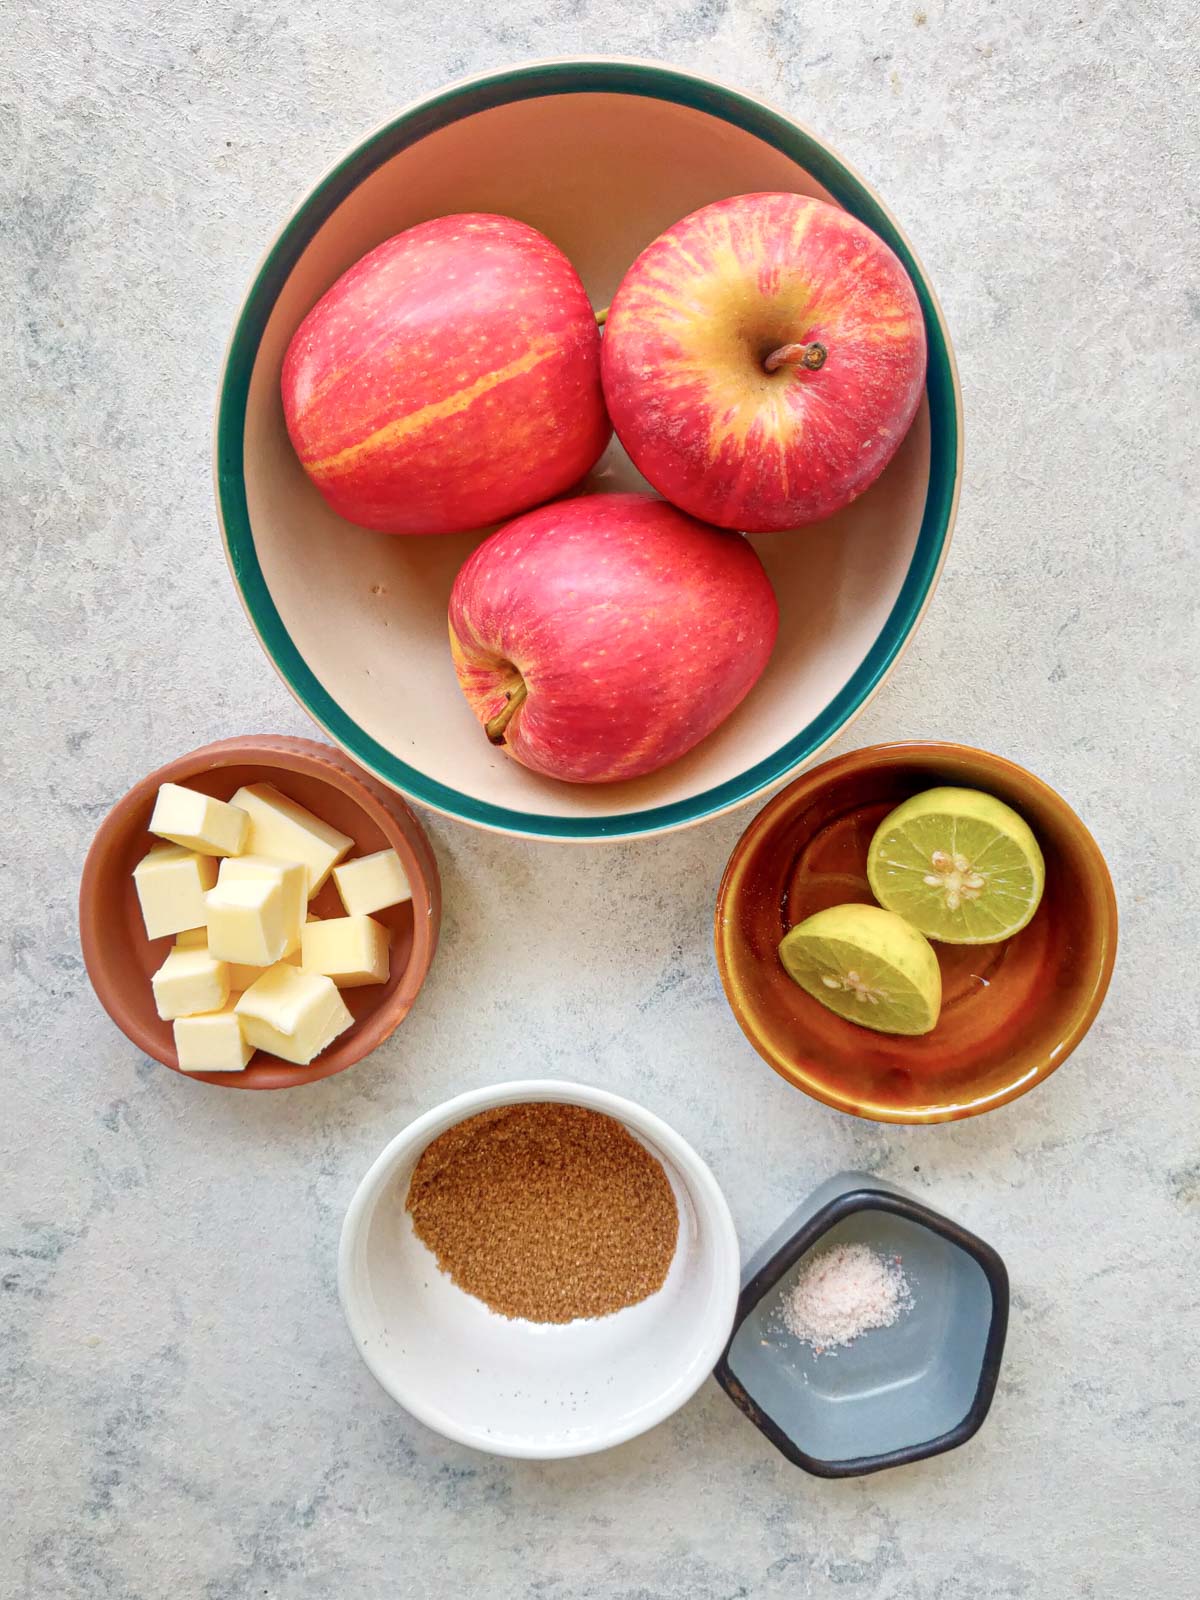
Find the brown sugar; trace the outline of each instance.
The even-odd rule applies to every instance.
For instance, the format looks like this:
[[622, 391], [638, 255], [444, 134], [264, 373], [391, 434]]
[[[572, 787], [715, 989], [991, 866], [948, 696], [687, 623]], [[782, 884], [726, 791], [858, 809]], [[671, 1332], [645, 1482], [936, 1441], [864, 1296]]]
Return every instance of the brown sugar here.
[[612, 1118], [584, 1107], [545, 1101], [493, 1109], [470, 1118], [443, 1133], [425, 1149], [412, 1175], [406, 1204], [416, 1232], [454, 1282], [503, 1316], [553, 1324], [606, 1315], [647, 1298], [663, 1286], [674, 1254], [680, 1225], [675, 1197], [661, 1163]]

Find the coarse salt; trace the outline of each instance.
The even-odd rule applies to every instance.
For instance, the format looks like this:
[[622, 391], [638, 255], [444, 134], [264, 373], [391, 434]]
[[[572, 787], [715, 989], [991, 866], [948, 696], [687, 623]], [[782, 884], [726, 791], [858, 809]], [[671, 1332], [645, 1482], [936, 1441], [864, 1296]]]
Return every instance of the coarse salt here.
[[795, 1281], [782, 1297], [781, 1309], [785, 1329], [819, 1355], [844, 1347], [868, 1331], [891, 1326], [913, 1306], [912, 1295], [898, 1257], [887, 1257], [862, 1244], [839, 1244], [814, 1255], [803, 1263]]

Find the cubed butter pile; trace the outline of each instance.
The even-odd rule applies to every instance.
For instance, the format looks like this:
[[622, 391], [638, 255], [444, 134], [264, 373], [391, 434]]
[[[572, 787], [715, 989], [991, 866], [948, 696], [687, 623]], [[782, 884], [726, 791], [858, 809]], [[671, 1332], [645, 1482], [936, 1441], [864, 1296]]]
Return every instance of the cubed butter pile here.
[[[180, 1069], [191, 1072], [240, 1072], [259, 1048], [297, 1065], [308, 1065], [354, 1021], [338, 990], [385, 982], [389, 973], [389, 930], [371, 914], [412, 898], [399, 856], [390, 849], [347, 861], [354, 841], [266, 783], [242, 787], [226, 803], [180, 785], [164, 784], [159, 791], [149, 829], [160, 838], [134, 870], [134, 882], [148, 938], [176, 935], [174, 946], [151, 981], [158, 1015], [172, 1022]], [[347, 915], [318, 919], [307, 906], [332, 875]]]

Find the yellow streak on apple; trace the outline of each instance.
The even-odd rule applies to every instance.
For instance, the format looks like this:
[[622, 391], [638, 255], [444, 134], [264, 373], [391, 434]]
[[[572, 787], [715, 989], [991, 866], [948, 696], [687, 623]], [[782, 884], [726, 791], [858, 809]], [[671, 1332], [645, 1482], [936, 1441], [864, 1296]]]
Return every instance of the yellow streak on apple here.
[[[698, 277], [683, 287], [657, 273], [644, 284], [638, 309], [689, 354], [673, 363], [673, 386], [707, 388], [712, 416], [706, 438], [708, 460], [713, 463], [728, 445], [741, 454], [752, 427], [763, 422], [764, 401], [777, 413], [781, 437], [797, 425], [787, 401], [787, 384], [763, 370], [760, 384], [747, 387], [745, 327], [750, 317], [772, 331], [763, 344], [782, 344], [800, 336], [805, 327], [830, 317], [846, 326], [847, 302], [839, 297], [832, 307], [801, 279], [784, 279], [774, 297], [747, 299], [753, 259], [776, 254], [778, 239], [761, 236], [756, 250], [748, 237], [739, 252], [727, 220], [722, 217], [723, 233], [711, 235], [701, 255], [676, 240], [674, 249]], [[869, 329], [855, 329], [856, 343], [866, 334], [876, 341], [908, 339], [912, 321], [904, 311], [882, 316], [873, 308]], [[801, 239], [816, 218], [810, 211], [801, 216], [791, 236], [798, 256], [802, 252]], [[786, 492], [789, 467], [784, 449], [763, 445], [774, 457]], [[844, 285], [853, 284], [862, 255], [838, 274]], [[809, 404], [819, 404], [819, 390], [806, 397]]]
[[500, 384], [525, 375], [557, 351], [560, 342], [552, 337], [533, 343], [525, 354], [503, 367], [482, 375], [461, 390], [391, 421], [361, 440], [323, 458], [305, 460], [304, 464], [310, 473], [330, 476], [355, 467], [363, 457], [377, 449], [394, 444], [432, 425], [464, 411], [480, 397]]
[[[748, 313], [765, 320], [763, 303], [747, 304], [747, 283], [755, 260], [776, 253], [777, 238], [743, 239], [740, 251], [728, 219], [721, 216], [722, 232], [710, 234], [701, 253], [695, 253], [696, 240], [689, 238], [690, 250], [676, 239], [672, 247], [698, 277], [681, 292], [676, 281], [647, 282], [638, 300], [646, 318], [691, 351], [690, 359], [677, 360], [673, 371], [679, 387], [696, 383], [710, 391], [712, 414], [707, 440], [709, 461], [715, 461], [729, 443], [740, 451], [755, 424], [761, 422], [763, 401], [769, 399], [786, 433], [787, 407], [782, 384], [764, 371], [756, 392], [746, 388], [744, 329]], [[822, 319], [823, 307], [808, 284], [792, 279], [774, 296], [769, 320], [777, 329], [777, 343], [784, 343], [807, 323]], [[798, 254], [802, 237], [815, 218], [807, 211], [791, 232]], [[787, 465], [783, 451], [775, 451], [781, 476], [786, 485]], [[727, 387], [716, 382], [722, 373], [729, 379]]]

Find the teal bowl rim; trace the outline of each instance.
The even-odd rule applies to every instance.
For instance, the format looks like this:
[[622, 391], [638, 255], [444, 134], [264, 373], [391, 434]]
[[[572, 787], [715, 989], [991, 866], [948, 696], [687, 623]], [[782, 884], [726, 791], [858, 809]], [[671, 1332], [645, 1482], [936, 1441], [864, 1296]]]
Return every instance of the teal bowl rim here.
[[[220, 379], [214, 443], [214, 476], [218, 513], [229, 566], [246, 613], [269, 660], [306, 712], [341, 748], [381, 781], [436, 811], [499, 832], [562, 841], [591, 841], [652, 835], [692, 825], [749, 802], [815, 758], [865, 707], [892, 669], [928, 607], [945, 559], [957, 509], [962, 463], [962, 404], [951, 341], [935, 294], [899, 225], [865, 181], [815, 134], [762, 102], [710, 79], [650, 63], [611, 58], [583, 58], [524, 64], [463, 80], [418, 101], [375, 130], [328, 170], [301, 202], [264, 255], [237, 317]], [[900, 257], [913, 281], [924, 313], [928, 345], [927, 393], [930, 417], [930, 467], [925, 509], [913, 557], [894, 606], [862, 663], [821, 713], [771, 755], [733, 778], [682, 801], [610, 816], [564, 817], [515, 810], [473, 798], [432, 779], [388, 751], [351, 717], [320, 683], [294, 644], [269, 592], [255, 548], [244, 481], [244, 433], [250, 381], [262, 337], [279, 292], [319, 228], [364, 178], [397, 153], [454, 121], [501, 105], [555, 93], [626, 93], [661, 99], [706, 113], [751, 133], [804, 167], [842, 206], [870, 226]]]

